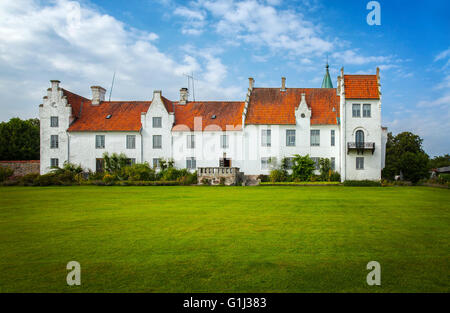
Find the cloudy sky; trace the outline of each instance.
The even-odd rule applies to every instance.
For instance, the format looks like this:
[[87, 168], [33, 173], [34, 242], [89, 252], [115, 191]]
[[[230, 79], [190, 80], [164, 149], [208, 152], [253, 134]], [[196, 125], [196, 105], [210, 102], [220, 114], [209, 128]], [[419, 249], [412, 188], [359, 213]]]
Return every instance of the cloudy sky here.
[[187, 84], [184, 74], [193, 72], [195, 79], [195, 96], [197, 100], [243, 100], [248, 83], [248, 77], [254, 77], [258, 86], [279, 86], [281, 76], [287, 77], [287, 87], [320, 87], [326, 59], [328, 55], [334, 86], [340, 67], [344, 66], [346, 73], [358, 74], [363, 73], [374, 74], [377, 66], [381, 68], [383, 100], [383, 124], [395, 133], [402, 131], [413, 131], [423, 137], [426, 150], [431, 156], [450, 152], [450, 24], [448, 17], [450, 2], [446, 0], [426, 3], [422, 1], [381, 0], [381, 26], [369, 26], [366, 21], [368, 0], [329, 1], [321, 0], [244, 0], [206, 0], [180, 1], [168, 0], [140, 1], [84, 0], [78, 1], [0, 0], [0, 122], [16, 116], [23, 118], [37, 117], [39, 106], [51, 79], [61, 79], [62, 87], [90, 98], [90, 86], [99, 84], [109, 90], [114, 70], [117, 74], [111, 100], [151, 99], [153, 89], [161, 89], [166, 97], [174, 100], [178, 98], [179, 89]]

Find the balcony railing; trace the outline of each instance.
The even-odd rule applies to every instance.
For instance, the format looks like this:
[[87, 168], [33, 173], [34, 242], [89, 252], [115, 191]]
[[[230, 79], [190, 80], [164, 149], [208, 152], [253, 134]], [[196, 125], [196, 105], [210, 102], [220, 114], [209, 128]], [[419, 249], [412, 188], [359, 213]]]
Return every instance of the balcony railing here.
[[348, 142], [347, 146], [348, 148], [347, 154], [348, 152], [349, 154], [350, 150], [356, 150], [359, 154], [359, 152], [363, 152], [366, 150], [372, 151], [372, 155], [374, 153], [375, 149], [375, 143], [373, 142]]
[[197, 168], [197, 172], [199, 176], [208, 175], [225, 175], [236, 174], [239, 172], [239, 168], [233, 167], [199, 167]]

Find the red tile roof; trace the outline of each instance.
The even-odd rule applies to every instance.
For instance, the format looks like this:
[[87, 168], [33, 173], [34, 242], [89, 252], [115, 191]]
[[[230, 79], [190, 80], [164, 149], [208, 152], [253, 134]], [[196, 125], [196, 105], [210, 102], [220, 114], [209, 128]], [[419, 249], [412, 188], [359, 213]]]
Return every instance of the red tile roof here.
[[90, 100], [78, 95], [71, 92], [67, 90], [63, 89], [63, 95], [67, 97], [68, 102], [72, 107], [72, 112], [73, 116], [78, 117], [80, 113], [80, 109], [82, 105], [82, 103], [90, 102]]
[[[141, 113], [147, 111], [152, 101], [114, 101], [108, 102], [106, 101], [97, 106], [92, 106], [90, 100], [87, 100], [82, 106], [78, 117], [68, 130], [73, 132], [78, 131], [139, 131], [141, 128]], [[107, 119], [107, 115], [111, 115], [111, 118]]]
[[295, 110], [300, 104], [302, 92], [306, 94], [306, 101], [309, 107], [312, 111], [311, 124], [337, 124], [337, 117], [339, 117], [339, 96], [336, 95], [336, 89], [326, 88], [289, 88], [284, 91], [280, 91], [280, 88], [254, 88], [251, 95], [246, 120], [246, 124], [261, 124], [284, 125], [292, 125], [296, 124], [295, 115]]
[[[175, 131], [198, 130], [212, 131], [219, 130], [242, 130], [242, 113], [244, 106], [244, 102], [217, 102], [209, 101], [207, 102], [189, 102], [185, 105], [181, 105], [177, 102], [175, 102], [175, 124], [172, 130]], [[200, 123], [200, 117], [201, 119], [201, 126]]]
[[375, 75], [344, 75], [345, 99], [380, 99], [377, 76]]

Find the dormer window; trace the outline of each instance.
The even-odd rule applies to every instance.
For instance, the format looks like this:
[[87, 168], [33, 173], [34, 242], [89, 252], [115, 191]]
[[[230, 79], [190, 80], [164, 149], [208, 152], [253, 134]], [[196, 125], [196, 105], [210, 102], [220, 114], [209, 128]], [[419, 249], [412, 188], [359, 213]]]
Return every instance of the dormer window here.
[[109, 119], [113, 116], [110, 114], [106, 116], [106, 119]]

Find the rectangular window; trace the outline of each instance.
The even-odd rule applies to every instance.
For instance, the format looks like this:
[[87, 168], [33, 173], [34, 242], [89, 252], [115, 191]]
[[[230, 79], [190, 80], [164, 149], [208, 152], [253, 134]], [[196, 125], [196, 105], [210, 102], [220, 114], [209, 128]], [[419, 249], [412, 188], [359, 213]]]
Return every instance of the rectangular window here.
[[270, 158], [266, 157], [262, 157], [264, 158], [261, 158], [261, 169], [264, 170], [268, 170], [269, 168], [270, 162]]
[[195, 147], [195, 135], [187, 135], [187, 148], [190, 149], [194, 149]]
[[153, 116], [152, 121], [153, 128], [161, 128], [162, 126], [162, 118], [160, 117], [154, 117]]
[[296, 140], [295, 135], [296, 137], [296, 131], [294, 130], [286, 130], [286, 146], [295, 146], [296, 144]]
[[293, 168], [293, 158], [291, 157], [287, 158], [286, 157], [287, 163], [287, 169], [289, 170]]
[[136, 159], [134, 158], [127, 158], [126, 160], [126, 164], [129, 166], [136, 164]]
[[371, 104], [363, 104], [363, 117], [371, 117]]
[[50, 145], [51, 147], [49, 148], [53, 149], [57, 149], [59, 146], [59, 139], [58, 135], [51, 135], [51, 136], [50, 140], [51, 139]]
[[51, 158], [50, 161], [50, 166], [53, 167], [58, 167], [59, 165], [59, 159], [57, 158]]
[[224, 149], [229, 148], [229, 136], [227, 135], [221, 135], [221, 147]]
[[335, 157], [331, 157], [330, 161], [331, 165], [331, 170], [335, 171]]
[[319, 170], [320, 169], [319, 160], [321, 158], [315, 157], [310, 158], [314, 161], [315, 165], [315, 170]]
[[159, 164], [160, 160], [159, 158], [153, 158], [153, 168], [159, 168]]
[[104, 149], [105, 147], [105, 135], [96, 135], [96, 149]]
[[364, 157], [356, 157], [356, 169], [359, 170], [363, 170], [364, 168]]
[[58, 117], [56, 116], [51, 116], [50, 121], [50, 125], [51, 123], [50, 127], [58, 127], [59, 125], [58, 121]]
[[320, 130], [311, 130], [311, 146], [320, 146]]
[[96, 172], [103, 172], [104, 170], [104, 159], [100, 158], [97, 158], [96, 161]]
[[196, 167], [196, 161], [195, 157], [190, 157], [186, 159], [186, 168], [189, 169], [195, 169]]
[[127, 135], [126, 138], [126, 148], [129, 149], [135, 149], [136, 147], [136, 136], [134, 135]]
[[153, 149], [161, 149], [162, 147], [162, 135], [153, 135]]
[[270, 147], [271, 145], [271, 130], [262, 130], [261, 142], [263, 147]]
[[331, 146], [335, 146], [335, 130], [331, 130]]
[[360, 114], [361, 106], [360, 104], [353, 104], [352, 107], [352, 116], [355, 117], [361, 117], [361, 112]]

